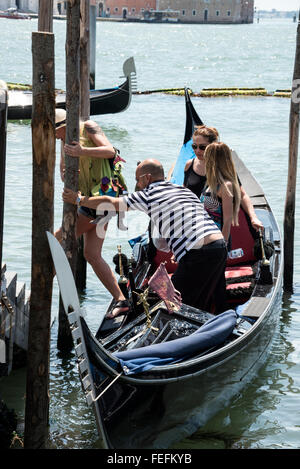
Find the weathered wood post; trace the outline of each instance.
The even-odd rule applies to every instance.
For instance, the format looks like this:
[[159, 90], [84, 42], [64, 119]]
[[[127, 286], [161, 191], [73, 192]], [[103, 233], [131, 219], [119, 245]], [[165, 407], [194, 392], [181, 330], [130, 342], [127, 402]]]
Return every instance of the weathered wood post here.
[[96, 0], [90, 0], [90, 89], [95, 89], [95, 77], [96, 57]]
[[292, 91], [290, 110], [289, 137], [289, 155], [288, 176], [286, 196], [285, 206], [284, 227], [284, 291], [293, 292], [294, 249], [294, 237], [295, 215], [296, 186], [297, 178], [297, 162], [298, 152], [299, 130], [300, 92], [300, 11], [297, 31], [296, 46]]
[[89, 81], [90, 69], [90, 48], [91, 50], [90, 41], [90, 0], [82, 0], [81, 5], [81, 13], [80, 36], [80, 79], [81, 89], [80, 112], [82, 120], [87, 120], [90, 116], [90, 85]]
[[53, 32], [53, 0], [39, 0], [39, 7], [38, 26], [38, 30], [40, 31], [44, 31]]
[[[81, 0], [81, 12], [80, 35], [80, 114], [82, 122], [90, 118], [90, 82], [89, 78], [90, 72], [90, 0]], [[86, 280], [87, 264], [83, 254], [83, 235], [78, 240], [77, 264], [76, 271], [76, 284], [78, 289], [82, 291], [86, 286]]]
[[55, 99], [54, 88], [55, 84], [54, 75], [54, 34], [45, 32], [33, 32], [32, 37], [33, 77], [32, 137], [33, 155], [32, 210], [32, 270], [28, 350], [24, 444], [26, 448], [36, 449], [45, 448], [47, 439], [49, 406], [49, 366], [50, 332], [53, 273], [53, 265], [46, 235], [46, 231], [53, 232], [53, 212], [55, 157]]
[[[4, 281], [4, 273], [5, 269], [2, 270], [3, 237], [4, 213], [5, 187], [6, 159], [6, 149], [7, 127], [7, 120], [8, 98], [6, 83], [0, 80], [0, 298], [2, 298], [2, 292], [5, 293], [6, 287], [5, 282], [2, 287], [2, 281]], [[0, 375], [7, 372], [6, 369], [6, 356], [5, 333], [5, 329], [2, 314], [2, 305], [0, 299]]]
[[3, 82], [3, 87], [0, 82], [0, 291], [1, 293], [2, 274], [1, 276], [2, 266], [3, 238], [4, 209], [5, 187], [6, 156], [6, 144], [7, 124], [7, 120], [8, 96], [6, 87]]
[[[69, 0], [67, 3], [67, 26], [66, 49], [66, 109], [67, 113], [66, 132], [66, 143], [70, 144], [74, 141], [79, 141], [80, 92], [80, 62], [79, 58], [80, 34], [80, 0]], [[77, 207], [71, 204], [64, 203], [63, 210], [62, 235], [62, 244], [70, 264], [74, 277], [76, 274], [77, 250], [77, 241], [75, 235], [75, 230]], [[59, 326], [57, 344], [58, 349], [63, 352], [67, 352], [71, 350], [73, 346], [73, 340], [67, 318], [61, 301], [60, 300], [59, 317]], [[65, 154], [65, 174], [64, 183], [66, 187], [76, 191], [78, 190], [78, 171], [79, 163], [78, 158], [70, 157]]]

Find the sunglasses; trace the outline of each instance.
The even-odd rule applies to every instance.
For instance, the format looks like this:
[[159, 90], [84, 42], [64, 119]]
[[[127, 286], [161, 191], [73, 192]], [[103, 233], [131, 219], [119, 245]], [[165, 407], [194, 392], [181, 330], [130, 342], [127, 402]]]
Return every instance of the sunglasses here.
[[195, 149], [200, 148], [198, 149], [204, 151], [208, 145], [200, 144], [201, 145], [193, 144], [192, 145], [193, 150], [197, 150]]

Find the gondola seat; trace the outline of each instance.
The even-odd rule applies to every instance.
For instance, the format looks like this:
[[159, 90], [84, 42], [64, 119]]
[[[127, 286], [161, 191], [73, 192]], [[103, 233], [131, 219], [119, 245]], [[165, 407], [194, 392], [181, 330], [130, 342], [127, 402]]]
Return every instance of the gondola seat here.
[[232, 226], [230, 231], [231, 237], [231, 250], [236, 250], [241, 248], [243, 251], [243, 255], [244, 256], [232, 259], [228, 258], [227, 261], [227, 266], [229, 267], [238, 265], [253, 264], [257, 260], [254, 254], [254, 249], [255, 239], [251, 231], [250, 225], [250, 221], [247, 220], [247, 217], [242, 207], [239, 211], [239, 224], [236, 226]]
[[250, 265], [246, 265], [248, 266], [241, 265], [243, 266], [239, 266], [227, 267], [225, 271], [225, 276], [227, 283], [232, 283], [243, 282], [247, 280], [252, 279], [254, 276], [254, 270], [252, 266]]
[[231, 227], [231, 250], [242, 249], [243, 251], [243, 256], [232, 259], [230, 258], [227, 259], [227, 266], [225, 272], [227, 298], [229, 303], [234, 303], [243, 301], [247, 301], [253, 290], [255, 273], [254, 264], [257, 260], [254, 254], [254, 249], [255, 239], [251, 231], [250, 224], [242, 207], [239, 212], [239, 225]]

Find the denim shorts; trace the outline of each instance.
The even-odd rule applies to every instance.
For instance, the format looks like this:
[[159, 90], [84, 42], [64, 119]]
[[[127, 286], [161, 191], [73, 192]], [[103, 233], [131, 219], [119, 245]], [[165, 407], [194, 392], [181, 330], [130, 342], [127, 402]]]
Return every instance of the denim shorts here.
[[91, 209], [83, 206], [80, 206], [78, 209], [78, 214], [80, 214], [92, 219], [95, 219], [97, 217], [95, 209]]

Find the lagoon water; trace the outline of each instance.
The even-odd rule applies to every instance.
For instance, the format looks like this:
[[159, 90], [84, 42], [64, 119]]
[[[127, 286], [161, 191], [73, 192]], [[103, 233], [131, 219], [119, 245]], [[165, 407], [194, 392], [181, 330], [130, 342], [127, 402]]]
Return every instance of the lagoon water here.
[[[134, 56], [137, 70], [138, 91], [187, 86], [196, 92], [206, 87], [236, 86], [245, 87], [264, 87], [269, 91], [290, 88], [293, 74], [296, 37], [296, 24], [289, 20], [262, 20], [251, 25], [145, 25], [105, 22], [97, 22], [96, 88], [113, 87], [121, 82], [122, 64], [127, 57]], [[299, 449], [300, 352], [300, 229], [296, 220], [295, 249], [294, 294], [283, 294], [279, 323], [269, 358], [250, 385], [234, 398], [230, 406], [226, 407], [193, 436], [177, 444], [175, 448], [190, 449], [256, 448], [267, 449]], [[290, 100], [285, 98], [265, 97], [237, 98], [193, 98], [193, 104], [204, 122], [218, 128], [222, 140], [235, 149], [263, 187], [281, 228], [283, 224], [288, 162], [289, 120]], [[130, 190], [134, 188], [134, 172], [137, 161], [150, 157], [161, 159], [167, 171], [176, 158], [183, 139], [185, 127], [185, 111], [183, 97], [160, 94], [134, 95], [129, 109], [119, 114], [94, 117], [126, 160], [125, 172]], [[18, 273], [18, 279], [30, 286], [31, 264], [31, 175], [32, 162], [31, 129], [29, 123], [8, 123], [3, 260], [9, 269]], [[78, 378], [74, 353], [64, 358], [56, 350], [58, 295], [58, 288], [55, 280], [53, 299], [53, 321], [51, 338], [50, 415], [50, 444], [52, 448], [72, 449], [101, 448], [92, 412], [87, 408]], [[19, 21], [0, 19], [1, 36], [0, 63], [0, 79], [12, 82], [31, 83], [31, 32], [37, 30], [37, 20]], [[89, 267], [86, 291], [81, 300], [90, 328], [95, 332], [110, 298]], [[26, 371], [22, 369], [14, 371], [8, 378], [0, 380], [1, 398], [23, 418]], [[110, 264], [118, 243], [121, 241], [124, 252], [129, 253], [128, 239], [146, 228], [148, 221], [134, 213], [129, 219], [129, 235], [118, 232], [112, 222], [104, 249], [104, 256]], [[65, 21], [54, 21], [56, 56], [56, 88], [65, 88]], [[55, 227], [61, 223], [62, 210], [61, 187], [57, 161], [55, 203]]]

